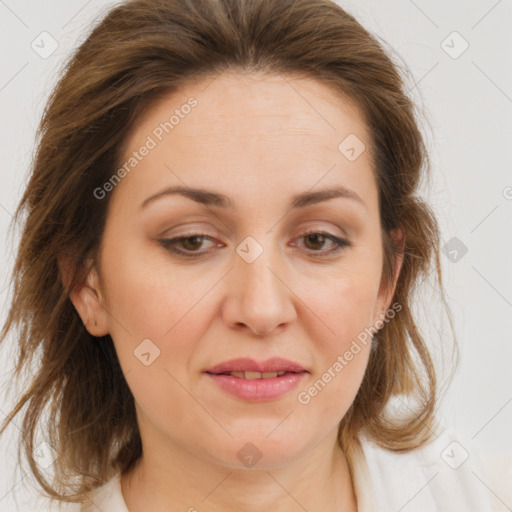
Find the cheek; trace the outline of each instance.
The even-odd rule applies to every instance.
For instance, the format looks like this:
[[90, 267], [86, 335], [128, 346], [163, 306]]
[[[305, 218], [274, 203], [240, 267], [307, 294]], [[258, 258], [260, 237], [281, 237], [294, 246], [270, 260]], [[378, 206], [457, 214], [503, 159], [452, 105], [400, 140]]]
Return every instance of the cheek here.
[[185, 268], [170, 263], [163, 248], [153, 247], [149, 250], [138, 241], [131, 243], [124, 242], [121, 247], [117, 247], [114, 242], [106, 246], [103, 261], [103, 270], [106, 286], [107, 308], [110, 315], [112, 335], [124, 338], [128, 337], [135, 343], [147, 338], [156, 341], [171, 336], [185, 324], [191, 327], [190, 314], [215, 282], [215, 277], [203, 272], [197, 267], [193, 274]]
[[315, 333], [311, 332], [311, 339], [322, 340], [329, 347], [328, 352], [345, 350], [358, 335], [371, 325], [378, 295], [378, 281], [380, 276], [370, 269], [360, 269], [344, 267], [342, 271], [328, 276], [323, 276], [321, 280], [311, 280], [308, 286], [304, 287], [301, 295], [312, 313], [316, 316], [308, 324], [318, 330]]
[[[365, 372], [371, 346], [371, 327], [378, 289], [378, 276], [370, 270], [362, 272], [352, 268], [326, 280], [322, 286], [318, 287], [316, 293], [303, 294], [309, 310], [308, 336], [314, 343], [315, 365], [316, 373], [313, 380], [313, 388], [309, 387], [304, 389], [307, 395], [301, 403], [306, 403], [310, 398], [316, 400], [318, 408], [326, 408], [325, 414], [329, 415], [328, 409], [335, 403], [337, 412], [345, 412], [355, 397]], [[302, 314], [306, 315], [306, 308]]]

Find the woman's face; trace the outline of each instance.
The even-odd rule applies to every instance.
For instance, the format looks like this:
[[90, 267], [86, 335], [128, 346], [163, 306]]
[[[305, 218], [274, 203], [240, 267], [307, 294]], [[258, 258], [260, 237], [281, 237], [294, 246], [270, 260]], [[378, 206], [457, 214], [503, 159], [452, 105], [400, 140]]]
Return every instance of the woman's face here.
[[[149, 110], [135, 128], [126, 143], [113, 190], [107, 185], [95, 195], [110, 201], [100, 256], [101, 280], [92, 273], [99, 300], [83, 299], [82, 313], [94, 317], [96, 327], [87, 326], [95, 336], [110, 334], [135, 401], [145, 453], [168, 454], [177, 451], [229, 467], [274, 467], [305, 456], [323, 440], [335, 438], [338, 424], [355, 398], [367, 365], [371, 340], [363, 334], [383, 316], [391, 296], [379, 289], [383, 257], [376, 184], [371, 169], [368, 132], [356, 109], [325, 86], [311, 79], [295, 79], [291, 76], [223, 75], [190, 85], [166, 97]], [[287, 360], [267, 363], [272, 357]], [[168, 192], [178, 186], [183, 193]]]

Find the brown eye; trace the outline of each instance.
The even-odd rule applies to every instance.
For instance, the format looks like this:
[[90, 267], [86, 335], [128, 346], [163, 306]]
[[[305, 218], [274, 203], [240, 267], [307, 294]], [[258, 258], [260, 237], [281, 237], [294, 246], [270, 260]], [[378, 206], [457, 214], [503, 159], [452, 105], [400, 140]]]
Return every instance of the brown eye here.
[[322, 249], [322, 248], [324, 244], [327, 239], [327, 237], [322, 234], [318, 233], [319, 234], [313, 234], [305, 235], [305, 240], [312, 243], [306, 243], [307, 248], [315, 250]]
[[[302, 235], [301, 239], [304, 239], [305, 243], [304, 244], [307, 250], [314, 253], [317, 253], [316, 256], [325, 256], [333, 254], [346, 247], [352, 246], [352, 243], [347, 240], [344, 240], [330, 234], [321, 232], [309, 232]], [[327, 250], [321, 250], [329, 240], [331, 243], [332, 248]]]
[[187, 250], [194, 251], [201, 247], [203, 241], [202, 236], [198, 235], [193, 235], [195, 236], [191, 236], [184, 238], [179, 239], [181, 242], [183, 247]]
[[206, 239], [213, 240], [211, 237], [201, 234], [189, 234], [187, 235], [170, 239], [160, 239], [158, 241], [162, 247], [171, 252], [178, 255], [188, 257], [198, 257], [207, 253], [209, 251], [200, 251], [203, 243]]
[[[201, 251], [204, 240], [214, 240], [207, 235], [193, 233], [188, 235], [169, 239], [161, 239], [157, 241], [167, 250], [179, 256], [190, 257], [190, 258], [203, 256], [210, 251], [205, 250]], [[299, 238], [305, 240], [305, 249], [317, 256], [327, 256], [335, 253], [344, 248], [353, 245], [349, 241], [341, 239], [331, 234], [320, 232], [311, 232], [303, 235]], [[327, 242], [331, 242], [331, 249], [323, 250]]]

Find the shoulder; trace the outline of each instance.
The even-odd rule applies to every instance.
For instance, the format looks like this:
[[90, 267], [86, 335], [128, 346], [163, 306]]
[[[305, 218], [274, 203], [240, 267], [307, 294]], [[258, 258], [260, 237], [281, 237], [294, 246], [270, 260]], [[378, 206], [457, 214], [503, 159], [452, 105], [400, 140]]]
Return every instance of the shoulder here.
[[455, 434], [453, 430], [447, 427], [430, 442], [417, 449], [403, 453], [392, 452], [384, 449], [361, 436], [361, 446], [376, 502], [389, 504], [390, 509], [408, 511], [448, 511], [459, 510], [485, 512], [507, 511], [512, 504], [511, 496], [512, 478], [512, 454], [491, 454], [473, 442]]
[[482, 483], [488, 487], [493, 505], [493, 511], [508, 511], [512, 510], [512, 452], [501, 452], [481, 449], [482, 472], [483, 476]]

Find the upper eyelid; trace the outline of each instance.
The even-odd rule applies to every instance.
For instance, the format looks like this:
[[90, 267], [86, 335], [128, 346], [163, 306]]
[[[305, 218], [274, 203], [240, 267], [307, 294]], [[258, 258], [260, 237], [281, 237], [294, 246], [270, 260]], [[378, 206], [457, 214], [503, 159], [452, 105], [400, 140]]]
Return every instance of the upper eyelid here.
[[[194, 251], [183, 249], [178, 249], [169, 242], [173, 242], [177, 245], [182, 240], [192, 237], [197, 237], [210, 240], [214, 243], [215, 237], [199, 232], [190, 231], [173, 237], [159, 239], [160, 243], [173, 252], [179, 255], [188, 256], [195, 256], [199, 257], [208, 254], [212, 248], [202, 250]], [[340, 237], [321, 229], [309, 228], [294, 239], [302, 239], [307, 236], [314, 234], [320, 234], [325, 236], [333, 244], [333, 248], [326, 250], [320, 250], [316, 251], [312, 250], [308, 250], [313, 254], [317, 253], [319, 257], [320, 255], [328, 255], [332, 253], [336, 253], [343, 248], [353, 246], [353, 243], [344, 235]], [[213, 247], [218, 244], [213, 243]]]
[[[168, 240], [176, 240], [185, 239], [191, 237], [200, 237], [208, 239], [213, 239], [217, 238], [216, 235], [211, 235], [200, 230], [195, 231], [191, 230], [180, 234], [175, 235], [163, 236], [159, 239]], [[323, 234], [323, 235], [339, 239], [344, 239], [348, 242], [349, 237], [344, 234], [338, 235], [331, 233], [327, 230], [319, 228], [309, 228], [294, 237], [299, 238], [313, 234]]]
[[[297, 231], [295, 227], [293, 230], [296, 234], [293, 236], [302, 236], [306, 233], [314, 233], [325, 232], [325, 233], [338, 238], [350, 238], [350, 237], [346, 230], [329, 221], [313, 221], [322, 225], [315, 225], [315, 224], [304, 227]], [[224, 230], [214, 227], [210, 229], [206, 227], [193, 227], [183, 226], [184, 231], [181, 233], [177, 228], [178, 234], [167, 234], [170, 230], [165, 231], [161, 238], [178, 238], [192, 236], [207, 236], [215, 238], [219, 236], [229, 236], [233, 235], [233, 231], [229, 229], [229, 233], [224, 232]], [[341, 233], [338, 234], [332, 233], [333, 226]], [[331, 225], [331, 228], [325, 228], [325, 222]]]

